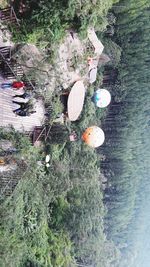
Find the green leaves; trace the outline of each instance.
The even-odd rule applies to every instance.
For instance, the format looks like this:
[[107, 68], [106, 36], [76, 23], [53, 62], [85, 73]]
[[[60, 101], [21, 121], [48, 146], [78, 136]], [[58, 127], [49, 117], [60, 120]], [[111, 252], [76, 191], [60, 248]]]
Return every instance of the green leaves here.
[[[31, 0], [26, 3], [26, 8], [22, 15], [22, 17], [25, 23], [27, 31], [26, 40], [38, 43], [43, 39], [51, 44], [59, 41], [63, 38], [66, 29], [70, 27], [74, 27], [78, 31], [82, 31], [81, 35], [84, 36], [88, 26], [94, 25], [97, 30], [102, 30], [107, 26], [107, 21], [106, 17], [108, 10], [112, 7], [113, 3], [119, 2], [118, 0], [94, 1], [86, 0], [88, 1], [72, 0], [62, 1], [58, 0], [52, 1], [41, 0], [36, 3], [32, 0]], [[44, 29], [44, 34], [43, 32], [39, 29]], [[47, 31], [50, 29], [51, 33]], [[32, 29], [30, 26], [32, 23]], [[23, 35], [26, 33], [24, 31]], [[19, 4], [16, 5], [19, 6]]]
[[[108, 208], [108, 212], [106, 218], [107, 233], [108, 237], [114, 241], [122, 253], [122, 257], [117, 266], [144, 266], [144, 262], [139, 264], [141, 255], [145, 254], [145, 246], [141, 237], [145, 235], [143, 228], [146, 228], [150, 221], [145, 219], [145, 216], [149, 216], [147, 209], [148, 205], [145, 204], [145, 197], [149, 199], [150, 185], [148, 180], [147, 172], [149, 172], [147, 161], [150, 157], [150, 148], [148, 145], [149, 139], [147, 131], [149, 124], [149, 115], [150, 110], [148, 104], [150, 93], [149, 80], [148, 76], [149, 70], [149, 61], [146, 60], [149, 53], [150, 38], [148, 38], [147, 29], [149, 27], [150, 12], [146, 9], [148, 1], [130, 1], [120, 1], [120, 8], [114, 8], [115, 16], [117, 13], [117, 32], [114, 39], [121, 45], [122, 53], [121, 62], [118, 69], [118, 76], [115, 85], [111, 84], [112, 94], [116, 96], [110, 107], [104, 126], [104, 130], [107, 136], [106, 145], [103, 151], [106, 157], [104, 165], [102, 164], [105, 175], [108, 177], [108, 185], [105, 190], [105, 201]], [[116, 52], [114, 60], [119, 58]], [[110, 42], [104, 46], [107, 48]], [[131, 254], [133, 260], [131, 263]], [[141, 252], [138, 257], [139, 251]], [[114, 49], [112, 42], [112, 48]]]

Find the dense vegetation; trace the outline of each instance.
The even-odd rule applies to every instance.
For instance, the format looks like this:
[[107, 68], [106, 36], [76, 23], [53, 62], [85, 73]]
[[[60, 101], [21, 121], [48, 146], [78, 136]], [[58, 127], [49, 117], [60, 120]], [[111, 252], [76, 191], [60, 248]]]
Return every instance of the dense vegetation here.
[[[56, 0], [52, 1], [44, 0], [37, 1], [31, 0], [26, 0], [22, 1], [14, 1], [15, 9], [19, 15], [20, 12], [20, 18], [24, 17], [24, 37], [28, 40], [36, 41], [37, 43], [45, 41], [49, 43], [55, 42], [55, 45], [63, 36], [65, 30], [72, 27], [81, 32], [85, 34], [87, 27], [93, 25], [99, 30], [103, 30], [107, 25], [107, 21], [106, 16], [108, 11], [112, 6], [112, 4], [118, 2], [118, 0], [96, 1], [80, 1], [70, 0], [64, 1]], [[22, 2], [25, 6], [23, 8]], [[31, 26], [32, 24], [32, 30]]]
[[[126, 5], [119, 10], [113, 9], [117, 18], [115, 40], [122, 47], [122, 56], [120, 65], [118, 69], [118, 77], [116, 82], [110, 86], [114, 97], [113, 102], [109, 110], [107, 118], [104, 122], [104, 126], [106, 135], [106, 143], [103, 149], [106, 159], [101, 165], [106, 176], [108, 175], [110, 185], [105, 191], [105, 201], [108, 208], [108, 212], [106, 218], [107, 231], [109, 238], [113, 240], [117, 246], [121, 248], [122, 258], [118, 266], [148, 266], [150, 263], [139, 260], [142, 253], [138, 256], [139, 251], [143, 251], [143, 247], [145, 244], [145, 239], [144, 232], [148, 225], [148, 221], [143, 219], [150, 215], [146, 208], [149, 200], [148, 193], [150, 189], [149, 181], [149, 160], [150, 156], [149, 135], [149, 119], [150, 109], [149, 102], [150, 98], [149, 73], [149, 68], [150, 64], [149, 57], [150, 53], [149, 46], [150, 43], [149, 30], [150, 13], [147, 7], [150, 6], [148, 1], [140, 2], [130, 1], [126, 1]], [[121, 4], [124, 5], [124, 0]]]
[[[20, 34], [22, 40], [38, 43], [42, 41], [48, 42], [50, 46], [64, 36], [64, 30], [69, 27], [74, 27], [83, 35], [87, 26], [93, 22], [105, 46], [105, 50], [112, 60], [105, 68], [102, 75], [102, 68], [99, 72], [99, 78], [96, 85], [102, 84], [110, 90], [113, 97], [109, 110], [97, 110], [91, 100], [94, 90], [91, 86], [87, 94], [83, 113], [79, 121], [68, 126], [67, 131], [77, 130], [79, 140], [75, 143], [60, 140], [60, 144], [50, 138], [44, 149], [33, 148], [27, 138], [13, 132], [9, 133], [0, 132], [1, 138], [12, 140], [19, 150], [19, 156], [24, 156], [28, 168], [11, 196], [2, 203], [1, 252], [1, 266], [6, 267], [12, 266], [19, 267], [65, 267], [70, 266], [111, 267], [147, 267], [143, 259], [146, 258], [144, 253], [138, 253], [148, 241], [143, 234], [148, 227], [147, 223], [149, 216], [148, 208], [150, 187], [148, 178], [149, 170], [149, 113], [149, 71], [150, 61], [149, 40], [150, 6], [149, 1], [143, 0], [133, 1], [135, 0], [122, 1], [108, 13], [108, 10], [118, 1], [63, 1], [41, 1], [26, 0], [24, 9], [21, 16], [23, 20], [23, 28]], [[100, 125], [102, 120], [106, 138], [105, 145], [96, 151], [89, 148], [80, 141], [80, 135], [85, 128], [92, 123]], [[45, 151], [51, 155], [50, 168], [46, 169], [44, 164], [37, 164], [45, 159]], [[14, 1], [16, 11], [20, 14], [20, 1]], [[105, 181], [105, 188], [103, 193], [101, 181]], [[110, 27], [115, 33], [112, 37], [109, 33]], [[107, 24], [107, 31], [104, 30]], [[30, 26], [32, 22], [32, 30]]]

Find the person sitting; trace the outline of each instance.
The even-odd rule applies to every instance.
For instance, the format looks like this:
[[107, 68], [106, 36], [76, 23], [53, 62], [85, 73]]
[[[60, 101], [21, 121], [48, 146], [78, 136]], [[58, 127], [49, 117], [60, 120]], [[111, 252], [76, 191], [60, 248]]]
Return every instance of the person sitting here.
[[16, 81], [12, 82], [6, 82], [5, 84], [5, 82], [1, 84], [1, 88], [3, 89], [12, 88], [16, 90], [17, 90], [24, 87], [25, 86], [24, 82], [19, 81]]
[[21, 116], [25, 116], [23, 117], [29, 116], [35, 113], [36, 113], [36, 111], [22, 110], [20, 108], [18, 109], [13, 111], [16, 115]]
[[36, 111], [33, 111], [33, 104], [31, 100], [30, 100], [27, 102], [22, 102], [14, 101], [15, 100], [11, 101], [15, 104], [18, 104], [20, 107], [12, 111], [17, 115], [22, 116], [29, 116], [34, 113], [36, 113]]
[[31, 98], [31, 94], [30, 94], [26, 92], [20, 95], [14, 95], [13, 98], [20, 97], [18, 98], [29, 99]]
[[25, 86], [24, 82], [18, 81], [14, 81], [12, 84], [12, 88], [15, 89], [19, 89], [24, 87]]
[[31, 108], [29, 109], [33, 108], [33, 105], [31, 101], [30, 100], [27, 102], [22, 102], [14, 101], [15, 100], [11, 101], [15, 104], [17, 104], [21, 106], [15, 110], [14, 111], [14, 112], [18, 110], [23, 110], [27, 109]]

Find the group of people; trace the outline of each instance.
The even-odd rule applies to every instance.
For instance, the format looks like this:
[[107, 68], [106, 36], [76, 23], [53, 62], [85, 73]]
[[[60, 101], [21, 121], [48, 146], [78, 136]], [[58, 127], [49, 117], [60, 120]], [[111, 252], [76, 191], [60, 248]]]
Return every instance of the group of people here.
[[[20, 116], [30, 116], [32, 114], [36, 113], [35, 109], [34, 111], [33, 108], [33, 104], [31, 99], [31, 95], [29, 93], [25, 92], [24, 93], [20, 95], [19, 93], [17, 96], [17, 94], [13, 96], [14, 101], [13, 99], [12, 103], [20, 105], [18, 106], [20, 107], [12, 111], [17, 115]], [[25, 83], [20, 81], [13, 81], [15, 82], [7, 83], [2, 83], [1, 86], [2, 89], [7, 89], [11, 88], [15, 90], [18, 90], [25, 87]], [[28, 100], [26, 102], [22, 101], [16, 101], [15, 98], [20, 98], [24, 100]]]

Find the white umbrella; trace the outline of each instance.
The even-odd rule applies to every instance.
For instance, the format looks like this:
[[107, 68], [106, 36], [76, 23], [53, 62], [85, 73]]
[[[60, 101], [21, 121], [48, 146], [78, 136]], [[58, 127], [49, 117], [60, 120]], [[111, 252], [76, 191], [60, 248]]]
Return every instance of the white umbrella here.
[[105, 89], [98, 89], [95, 93], [94, 98], [96, 106], [102, 108], [106, 107], [110, 104], [111, 100], [111, 96], [109, 91]]
[[77, 81], [72, 88], [68, 98], [67, 108], [68, 110], [68, 116], [70, 121], [76, 121], [80, 115], [82, 111], [85, 97], [85, 89], [84, 85], [82, 81]]

